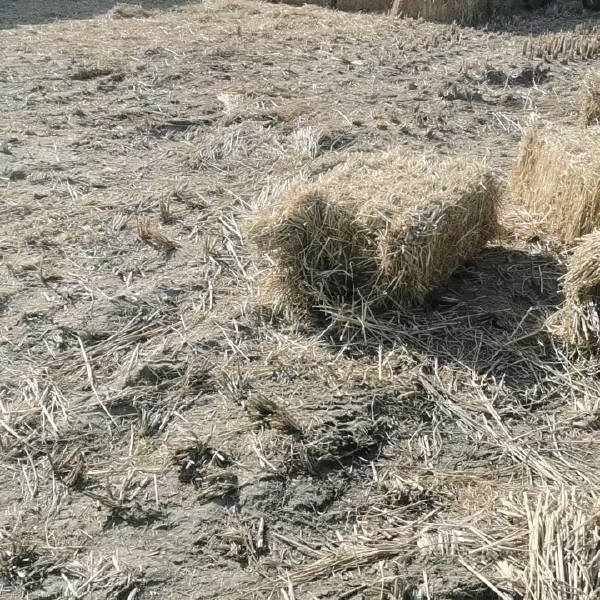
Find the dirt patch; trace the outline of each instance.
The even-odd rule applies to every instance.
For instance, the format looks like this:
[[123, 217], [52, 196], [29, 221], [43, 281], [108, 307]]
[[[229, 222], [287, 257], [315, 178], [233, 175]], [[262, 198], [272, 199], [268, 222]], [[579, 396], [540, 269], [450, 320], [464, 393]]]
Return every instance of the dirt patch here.
[[107, 16], [116, 3], [37, 3], [4, 4], [0, 10], [2, 59], [0, 66], [0, 414], [0, 596], [8, 598], [358, 598], [490, 598], [499, 592], [520, 597], [528, 582], [542, 590], [560, 589], [529, 570], [533, 513], [546, 532], [552, 525], [531, 507], [544, 506], [564, 525], [567, 559], [581, 551], [574, 538], [594, 548], [591, 528], [575, 537], [576, 523], [590, 523], [598, 490], [597, 364], [593, 358], [573, 361], [540, 328], [562, 299], [559, 284], [567, 252], [551, 238], [511, 235], [495, 241], [416, 311], [366, 316], [341, 327], [267, 311], [260, 301], [270, 263], [252, 260], [243, 233], [247, 220], [295, 181], [315, 181], [355, 152], [383, 151], [397, 146], [486, 160], [504, 182], [530, 111], [575, 122], [581, 77], [596, 64], [592, 56], [536, 58], [538, 32], [565, 30], [574, 38], [587, 15], [575, 0], [476, 29], [396, 18], [242, 1], [170, 8], [169, 3], [143, 3], [145, 12], [126, 19]]

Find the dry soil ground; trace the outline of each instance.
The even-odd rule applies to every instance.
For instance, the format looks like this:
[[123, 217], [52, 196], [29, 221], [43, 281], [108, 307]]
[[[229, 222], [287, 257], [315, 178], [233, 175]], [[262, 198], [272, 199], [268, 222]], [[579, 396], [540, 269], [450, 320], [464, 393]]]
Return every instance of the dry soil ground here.
[[[542, 321], [561, 301], [559, 283], [566, 252], [544, 236], [500, 240], [464, 269], [424, 309], [402, 317], [388, 314], [364, 333], [332, 331], [327, 324], [279, 319], [260, 308], [260, 293], [269, 262], [254, 260], [244, 241], [244, 223], [291, 180], [314, 180], [352, 153], [400, 146], [485, 158], [504, 180], [531, 112], [574, 121], [580, 80], [595, 58], [537, 57], [545, 32], [576, 32], [590, 21], [576, 0], [477, 29], [240, 0], [173, 7], [171, 2], [154, 2], [132, 19], [111, 10], [112, 2], [3, 2], [0, 13], [0, 595], [4, 598], [281, 598], [398, 599], [413, 596], [462, 600], [501, 597], [580, 598], [597, 584], [597, 495], [599, 490], [598, 361], [571, 358], [543, 332]], [[559, 563], [569, 564], [571, 582], [582, 594], [560, 586]]]

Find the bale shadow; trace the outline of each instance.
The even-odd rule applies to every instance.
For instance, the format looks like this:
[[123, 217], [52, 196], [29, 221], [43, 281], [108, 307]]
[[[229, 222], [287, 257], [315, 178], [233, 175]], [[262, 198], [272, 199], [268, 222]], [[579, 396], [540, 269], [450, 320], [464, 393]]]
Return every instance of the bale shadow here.
[[[476, 23], [467, 23], [466, 25], [491, 31], [534, 36], [566, 31], [586, 23], [593, 23], [599, 18], [600, 14], [584, 8], [582, 0], [555, 0], [544, 8], [532, 8], [528, 0], [523, 0], [523, 8], [512, 15], [497, 15], [487, 20]], [[307, 4], [347, 12], [380, 13], [387, 13], [393, 8], [394, 0], [266, 0], [271, 3], [301, 6]]]
[[412, 352], [432, 358], [440, 364], [467, 368], [479, 374], [501, 379], [510, 387], [525, 389], [542, 382], [551, 366], [557, 361], [553, 344], [544, 327], [545, 320], [563, 300], [558, 283], [564, 269], [551, 254], [528, 252], [500, 247], [491, 247], [483, 251], [477, 260], [466, 265], [455, 273], [444, 289], [431, 296], [425, 306], [415, 310], [372, 316], [373, 321], [364, 333], [355, 333], [351, 341], [346, 340], [348, 350], [362, 354], [374, 352], [376, 348], [402, 345]]
[[0, 29], [8, 29], [23, 25], [39, 25], [59, 20], [81, 20], [90, 19], [108, 13], [117, 3], [126, 1], [130, 4], [141, 4], [146, 10], [159, 9], [164, 10], [178, 6], [189, 4], [199, 4], [203, 0], [3, 0], [0, 4]]
[[598, 23], [600, 13], [584, 8], [582, 0], [553, 0], [545, 8], [533, 9], [525, 7], [518, 15], [507, 17], [496, 17], [487, 24], [481, 24], [486, 28], [496, 32], [537, 37], [552, 33], [561, 33], [588, 25], [592, 26]]

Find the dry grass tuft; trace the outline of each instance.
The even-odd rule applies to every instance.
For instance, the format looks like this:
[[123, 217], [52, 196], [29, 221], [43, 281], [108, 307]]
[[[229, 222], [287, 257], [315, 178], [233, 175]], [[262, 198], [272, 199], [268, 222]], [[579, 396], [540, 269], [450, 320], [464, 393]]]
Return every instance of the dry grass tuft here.
[[581, 89], [580, 110], [580, 119], [583, 126], [586, 127], [600, 122], [600, 75], [592, 71], [583, 81]]
[[536, 125], [526, 133], [521, 143], [519, 155], [511, 174], [511, 189], [515, 201], [541, 218], [545, 227], [566, 243], [571, 244], [583, 235], [590, 233], [600, 224], [600, 163], [598, 159], [600, 145], [596, 137], [590, 134], [584, 134], [577, 128]]
[[302, 432], [302, 427], [294, 417], [290, 414], [288, 410], [273, 399], [260, 395], [252, 397], [246, 404], [246, 409], [251, 419], [261, 424], [271, 425], [275, 428], [288, 432]]
[[570, 345], [578, 349], [597, 350], [600, 343], [600, 316], [599, 312], [600, 300], [600, 231], [596, 231], [584, 237], [572, 255], [567, 273], [564, 278], [563, 284], [565, 296], [565, 303], [561, 310], [549, 319], [549, 328], [554, 334], [563, 339]]
[[551, 33], [526, 40], [523, 46], [523, 55], [532, 60], [536, 58], [549, 62], [558, 60], [563, 63], [594, 58], [600, 53], [600, 30], [597, 26], [585, 27], [580, 24], [571, 31]]
[[49, 565], [40, 564], [40, 556], [33, 547], [17, 542], [11, 542], [10, 549], [0, 550], [0, 576], [6, 584], [10, 585], [26, 583], [22, 588], [35, 587], [44, 576], [44, 572]]
[[168, 224], [172, 221], [171, 202], [171, 195], [164, 195], [159, 198], [159, 209], [161, 220], [163, 224]]
[[60, 452], [56, 451], [48, 455], [49, 462], [55, 475], [70, 488], [77, 489], [83, 488], [87, 479], [86, 471], [87, 467], [84, 455], [78, 448], [68, 453], [64, 449]]
[[154, 228], [149, 220], [143, 219], [138, 222], [137, 227], [137, 233], [140, 238], [158, 248], [161, 248], [167, 250], [173, 250], [179, 247], [177, 243], [165, 236]]
[[208, 471], [216, 469], [221, 469], [230, 465], [230, 459], [223, 453], [211, 447], [205, 442], [195, 439], [183, 444], [177, 445], [172, 448], [173, 461], [179, 468], [179, 481], [183, 483], [189, 483], [199, 487]]
[[512, 15], [522, 8], [522, 0], [412, 0], [395, 0], [393, 7], [393, 13], [409, 17], [417, 18], [421, 17], [428, 20], [451, 23], [455, 21], [459, 23], [471, 24], [498, 15]]
[[430, 292], [441, 286], [458, 266], [475, 255], [497, 232], [497, 213], [500, 191], [494, 179], [483, 166], [465, 161], [442, 163], [426, 158], [393, 154], [368, 155], [358, 154], [322, 178], [319, 184], [301, 185], [284, 194], [281, 200], [256, 219], [250, 230], [250, 238], [259, 249], [272, 257], [277, 266], [273, 285], [280, 285], [279, 299], [306, 309], [319, 308], [327, 312], [350, 306], [362, 311], [381, 308], [391, 304], [407, 306], [421, 303]]

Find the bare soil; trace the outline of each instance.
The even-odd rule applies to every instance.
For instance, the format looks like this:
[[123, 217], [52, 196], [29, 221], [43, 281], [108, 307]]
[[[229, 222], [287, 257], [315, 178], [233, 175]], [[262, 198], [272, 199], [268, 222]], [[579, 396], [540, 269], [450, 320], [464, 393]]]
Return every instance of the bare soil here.
[[365, 334], [340, 335], [324, 322], [300, 322], [269, 314], [259, 302], [269, 263], [255, 258], [244, 242], [245, 223], [291, 181], [314, 180], [353, 152], [402, 147], [473, 156], [487, 161], [505, 181], [530, 114], [576, 122], [579, 84], [596, 59], [531, 58], [523, 49], [548, 32], [572, 32], [595, 24], [576, 0], [474, 28], [240, 0], [174, 7], [172, 2], [149, 2], [133, 18], [112, 9], [114, 2], [39, 2], [5, 2], [0, 11], [0, 595], [4, 598], [162, 598], [391, 599], [425, 597], [459, 600], [520, 596], [530, 557], [531, 523], [525, 505], [548, 493], [548, 506], [567, 489], [581, 511], [593, 505], [599, 491], [598, 366], [596, 358], [574, 358], [544, 333], [543, 321], [562, 301], [559, 282], [568, 252], [544, 235], [506, 236], [465, 267], [421, 309], [409, 315], [387, 315]]

